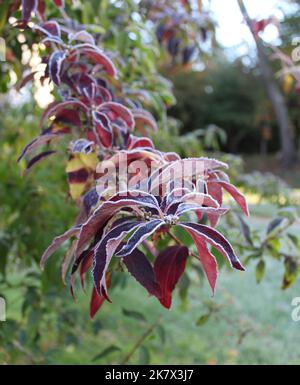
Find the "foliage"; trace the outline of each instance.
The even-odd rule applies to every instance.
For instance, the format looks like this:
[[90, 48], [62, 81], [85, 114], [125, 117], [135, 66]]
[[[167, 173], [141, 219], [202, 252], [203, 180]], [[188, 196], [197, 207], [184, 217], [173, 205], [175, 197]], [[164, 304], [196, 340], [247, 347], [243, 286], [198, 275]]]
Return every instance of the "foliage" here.
[[[104, 298], [110, 301], [107, 290], [111, 283], [113, 267], [113, 256], [122, 263], [139, 283], [146, 288], [150, 295], [155, 295], [166, 308], [171, 306], [171, 294], [184, 271], [189, 251], [182, 241], [173, 235], [171, 228], [180, 226], [191, 235], [200, 255], [195, 257], [200, 260], [212, 289], [214, 292], [217, 275], [217, 264], [207, 245], [209, 243], [227, 258], [233, 267], [244, 270], [228, 241], [214, 228], [227, 209], [222, 207], [223, 188], [231, 194], [247, 215], [247, 205], [244, 198], [232, 184], [222, 169], [227, 165], [214, 159], [200, 158], [181, 159], [176, 153], [164, 153], [156, 150], [149, 138], [133, 136], [132, 131], [137, 126], [145, 136], [147, 126], [156, 131], [157, 127], [154, 117], [143, 108], [141, 100], [120, 82], [116, 85], [118, 71], [109, 54], [99, 48], [93, 35], [66, 15], [63, 4], [56, 5], [61, 12], [63, 20], [54, 19], [47, 21], [35, 2], [23, 1], [22, 18], [16, 25], [23, 28], [28, 25], [32, 12], [36, 11], [42, 22], [32, 25], [33, 32], [43, 35], [42, 43], [46, 48], [42, 61], [47, 65], [41, 81], [51, 80], [58, 88], [59, 94], [58, 100], [47, 107], [42, 116], [40, 124], [42, 132], [23, 149], [19, 161], [31, 154], [31, 159], [27, 162], [26, 171], [56, 151], [49, 150], [49, 144], [71, 134], [75, 140], [69, 145], [69, 159], [66, 169], [68, 177], [71, 197], [77, 201], [80, 211], [76, 224], [62, 235], [55, 238], [44, 254], [41, 261], [42, 267], [48, 259], [66, 240], [75, 237], [62, 263], [62, 277], [64, 281], [69, 266], [73, 265], [71, 271], [71, 289], [74, 294], [74, 275], [79, 267], [82, 284], [87, 270], [93, 265], [94, 289], [92, 295], [90, 313], [92, 317], [103, 304]], [[133, 169], [135, 174], [125, 181], [121, 178], [123, 169], [132, 167], [136, 161], [143, 161], [146, 169]], [[181, 219], [191, 212], [196, 212], [199, 222], [205, 214], [210, 222], [210, 226]], [[166, 233], [169, 238], [162, 250], [155, 244], [148, 245], [147, 238], [156, 238]], [[111, 175], [104, 172], [112, 165], [117, 172], [114, 186], [110, 185]], [[176, 246], [168, 246], [169, 242], [175, 240]], [[37, 153], [38, 149], [47, 145], [46, 149]], [[155, 260], [153, 268], [150, 261], [154, 256]], [[146, 256], [147, 244], [151, 254]], [[143, 246], [146, 250], [137, 249]]]

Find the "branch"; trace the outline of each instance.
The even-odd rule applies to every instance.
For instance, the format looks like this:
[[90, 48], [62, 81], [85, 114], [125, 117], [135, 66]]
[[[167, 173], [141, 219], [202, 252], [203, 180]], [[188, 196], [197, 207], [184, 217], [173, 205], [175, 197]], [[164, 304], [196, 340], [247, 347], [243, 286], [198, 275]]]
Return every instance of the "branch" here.
[[138, 339], [136, 343], [131, 350], [125, 357], [121, 363], [121, 365], [123, 365], [127, 364], [138, 348], [142, 346], [143, 343], [146, 339], [160, 323], [161, 321], [162, 316], [160, 316], [153, 324], [149, 326], [149, 327], [139, 339]]

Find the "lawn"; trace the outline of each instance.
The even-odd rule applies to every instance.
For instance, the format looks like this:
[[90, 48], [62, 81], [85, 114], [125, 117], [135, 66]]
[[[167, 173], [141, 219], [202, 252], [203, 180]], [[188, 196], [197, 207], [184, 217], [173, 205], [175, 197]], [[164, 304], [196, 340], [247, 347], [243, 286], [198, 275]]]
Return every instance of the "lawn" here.
[[[300, 364], [300, 323], [292, 322], [291, 313], [292, 309], [291, 302], [294, 297], [300, 297], [300, 287], [299, 282], [285, 292], [280, 289], [283, 272], [282, 263], [268, 260], [265, 278], [258, 286], [255, 280], [254, 265], [249, 265], [245, 273], [221, 269], [216, 295], [212, 298], [207, 282], [200, 283], [197, 276], [189, 292], [189, 301], [183, 305], [177, 292], [174, 296], [174, 301], [171, 311], [166, 310], [159, 305], [156, 299], [148, 297], [145, 291], [133, 280], [128, 280], [126, 287], [118, 287], [110, 293], [114, 304], [105, 303], [92, 322], [88, 317], [89, 296], [78, 290], [78, 300], [74, 304], [67, 288], [63, 293], [63, 304], [70, 309], [70, 317], [79, 317], [78, 326], [75, 321], [73, 333], [76, 337], [76, 344], [73, 338], [57, 341], [57, 331], [50, 321], [42, 336], [41, 348], [39, 352], [25, 352], [21, 362], [30, 362], [30, 355], [35, 356], [38, 362], [50, 364], [58, 363], [63, 364], [116, 364], [121, 363], [137, 341], [153, 323], [160, 319], [160, 325], [145, 340], [144, 344], [147, 348], [137, 349], [128, 362], [134, 364], [140, 363], [169, 364]], [[8, 316], [20, 312], [21, 294], [12, 289], [7, 292], [8, 300]], [[267, 220], [266, 211], [262, 211], [263, 218], [252, 218], [251, 222], [259, 227], [264, 227]], [[208, 308], [215, 309], [206, 323], [197, 327], [197, 321], [208, 313]], [[110, 352], [93, 362], [93, 357], [109, 348]], [[140, 319], [138, 315], [129, 312], [136, 311], [145, 315], [145, 320]], [[124, 315], [124, 308], [129, 316]]]

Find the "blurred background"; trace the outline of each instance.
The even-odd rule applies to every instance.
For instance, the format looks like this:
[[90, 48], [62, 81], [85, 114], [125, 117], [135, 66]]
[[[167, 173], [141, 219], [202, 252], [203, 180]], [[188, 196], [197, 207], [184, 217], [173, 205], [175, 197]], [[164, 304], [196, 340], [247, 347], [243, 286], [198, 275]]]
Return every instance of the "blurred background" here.
[[[78, 288], [76, 302], [72, 299], [69, 288], [61, 283], [59, 266], [64, 250], [58, 251], [42, 274], [39, 268], [40, 257], [53, 238], [71, 226], [76, 216], [76, 206], [70, 197], [65, 170], [67, 155], [64, 150], [66, 143], [60, 144], [57, 154], [27, 173], [25, 160], [17, 164], [17, 159], [23, 148], [39, 131], [39, 121], [44, 108], [53, 100], [53, 86], [41, 86], [38, 77], [21, 89], [21, 78], [43, 66], [40, 56], [42, 50], [30, 32], [12, 28], [21, 11], [10, 13], [12, 2], [2, 0], [0, 12], [0, 35], [6, 42], [6, 60], [0, 63], [0, 296], [6, 300], [7, 307], [6, 322], [0, 322], [0, 362], [28, 364], [116, 364], [120, 363], [177, 364], [300, 364], [300, 323], [292, 320], [292, 299], [300, 296], [298, 274], [300, 270], [300, 226], [298, 218], [300, 203], [300, 2], [289, 0], [225, 0], [197, 1], [200, 18], [196, 24], [192, 48], [189, 41], [185, 41], [188, 27], [179, 23], [178, 41], [163, 41], [160, 34], [167, 17], [153, 17], [153, 3], [132, 0], [66, 1], [67, 11], [83, 24], [91, 26], [105, 48], [115, 53], [114, 60], [121, 68], [121, 80], [132, 87], [142, 87], [146, 104], [159, 122], [159, 132], [152, 135], [153, 142], [162, 150], [178, 152], [182, 156], [211, 156], [229, 162], [232, 179], [246, 195], [250, 206], [251, 217], [246, 221], [236, 209], [219, 225], [237, 250], [247, 269], [243, 275], [221, 267], [216, 296], [212, 298], [200, 268], [185, 273], [176, 292], [172, 309], [166, 311], [140, 290], [137, 282], [127, 279], [127, 274], [118, 271], [111, 294], [113, 305], [106, 302], [93, 321], [89, 319], [89, 298], [91, 282], [87, 285], [87, 294]], [[61, 17], [52, 1], [46, 1], [50, 17]]]

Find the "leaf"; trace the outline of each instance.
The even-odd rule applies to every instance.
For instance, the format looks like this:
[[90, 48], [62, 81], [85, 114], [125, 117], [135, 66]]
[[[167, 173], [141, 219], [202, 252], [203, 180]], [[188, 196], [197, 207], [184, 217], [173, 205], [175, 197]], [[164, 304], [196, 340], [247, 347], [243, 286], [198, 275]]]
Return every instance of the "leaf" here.
[[24, 22], [28, 22], [29, 21], [31, 17], [31, 13], [35, 12], [37, 7], [37, 0], [22, 0], [22, 18]]
[[[81, 102], [77, 100], [66, 100], [68, 101], [58, 102], [54, 102], [49, 105], [44, 111], [40, 122], [40, 126], [42, 126], [45, 120], [50, 118], [55, 117], [57, 118], [61, 116], [64, 117], [65, 114], [70, 114], [76, 117], [78, 116], [78, 110], [82, 110], [87, 111], [87, 107]], [[71, 107], [73, 109], [70, 111]], [[64, 119], [61, 120], [64, 121]], [[76, 121], [78, 120], [77, 118]]]
[[75, 46], [75, 48], [74, 49], [70, 51], [69, 58], [71, 59], [79, 54], [84, 56], [92, 60], [96, 63], [102, 65], [107, 74], [113, 77], [117, 77], [117, 72], [116, 68], [113, 63], [108, 57], [108, 56], [95, 47], [86, 45], [86, 46], [80, 48]]
[[110, 354], [118, 351], [122, 351], [120, 350], [122, 349], [115, 345], [112, 345], [106, 348], [100, 353], [93, 357], [92, 362], [94, 362], [100, 359], [105, 357]]
[[[93, 287], [92, 294], [90, 302], [90, 318], [93, 319], [95, 315], [102, 306], [106, 299], [104, 296], [98, 294], [95, 288], [96, 287]], [[110, 287], [111, 283], [111, 275], [109, 274], [107, 274], [106, 279], [106, 283], [107, 287]]]
[[163, 186], [167, 185], [171, 181], [178, 181], [182, 182], [184, 176], [185, 179], [191, 181], [194, 179], [198, 179], [205, 176], [208, 170], [214, 170], [220, 168], [225, 168], [229, 167], [224, 163], [214, 159], [204, 158], [188, 158], [174, 161], [153, 173], [149, 180], [150, 192], [159, 191], [159, 186]]
[[108, 118], [103, 113], [94, 111], [95, 112], [92, 112], [93, 119], [95, 126], [95, 133], [103, 147], [108, 148], [112, 147], [113, 141], [113, 131]]
[[171, 246], [162, 251], [157, 257], [154, 264], [154, 270], [156, 275], [157, 281], [160, 286], [161, 290], [161, 294], [159, 300], [163, 306], [169, 309], [171, 307], [172, 299], [172, 293], [176, 285], [184, 271], [189, 252], [188, 248], [184, 246]]
[[27, 164], [26, 167], [26, 172], [28, 172], [35, 164], [39, 163], [39, 162], [47, 157], [48, 157], [53, 154], [57, 152], [55, 151], [45, 151], [41, 153], [32, 158]]
[[33, 28], [33, 30], [35, 30], [39, 31], [43, 33], [47, 36], [50, 37], [54, 37], [61, 38], [61, 30], [59, 25], [56, 21], [52, 20], [51, 21], [47, 21], [39, 25], [35, 25]]
[[159, 212], [159, 206], [157, 201], [154, 196], [140, 191], [132, 190], [133, 191], [121, 192], [116, 194], [111, 198], [98, 207], [93, 214], [86, 223], [84, 223], [80, 232], [78, 246], [76, 252], [76, 256], [80, 255], [88, 241], [92, 238], [101, 227], [120, 210], [125, 208], [130, 207], [134, 208], [139, 206], [151, 208]]
[[191, 223], [181, 223], [180, 225], [188, 231], [192, 236], [192, 233], [203, 238], [203, 239], [211, 244], [221, 253], [228, 259], [232, 267], [239, 270], [244, 271], [244, 269], [230, 244], [223, 235], [216, 230], [210, 227], [204, 225]]
[[42, 133], [41, 135], [34, 139], [29, 143], [25, 146], [17, 160], [19, 163], [24, 157], [24, 156], [31, 152], [38, 147], [39, 147], [46, 144], [54, 139], [63, 137], [62, 136], [62, 134], [50, 133]]
[[84, 30], [82, 30], [75, 33], [70, 36], [70, 41], [80, 41], [91, 44], [91, 45], [95, 45], [95, 40], [93, 36], [91, 34]]
[[40, 263], [41, 270], [42, 268], [43, 270], [45, 264], [51, 255], [66, 241], [72, 237], [78, 234], [80, 230], [80, 226], [74, 226], [68, 230], [63, 234], [54, 238], [52, 242], [46, 250], [42, 256]]
[[126, 124], [128, 126], [129, 130], [133, 130], [135, 123], [135, 121], [133, 115], [129, 109], [123, 105], [119, 103], [115, 102], [106, 102], [101, 104], [97, 111], [102, 112], [113, 113], [114, 119], [110, 114], [109, 116], [112, 120], [116, 120], [117, 118], [121, 118]]
[[64, 7], [64, 0], [53, 0], [53, 3], [58, 7]]
[[300, 268], [298, 264], [294, 259], [290, 257], [286, 257], [284, 265], [285, 269], [282, 285], [282, 289], [284, 290], [290, 287], [295, 283], [298, 276], [300, 272]]
[[197, 327], [198, 326], [202, 326], [207, 323], [210, 318], [211, 314], [212, 313], [210, 313], [200, 316], [196, 322]]
[[109, 300], [108, 295], [107, 297], [106, 283], [104, 278], [108, 267], [110, 262], [113, 255], [125, 236], [130, 232], [140, 225], [140, 222], [134, 221], [128, 221], [119, 225], [115, 227], [106, 234], [95, 247], [94, 255], [93, 278], [95, 287], [98, 293], [103, 295]]
[[216, 180], [216, 182], [222, 186], [233, 198], [238, 204], [241, 208], [247, 217], [248, 215], [249, 217], [249, 211], [248, 207], [247, 202], [244, 195], [241, 193], [239, 191], [236, 187], [229, 183], [221, 180]]
[[282, 223], [285, 219], [286, 218], [281, 217], [277, 217], [275, 218], [268, 224], [267, 231], [267, 235], [268, 235], [281, 225]]
[[249, 245], [253, 246], [253, 241], [252, 241], [250, 228], [249, 226], [245, 221], [239, 214], [238, 217], [240, 223], [240, 227], [243, 235], [245, 239]]
[[148, 260], [144, 253], [137, 249], [135, 249], [132, 253], [123, 258], [123, 261], [129, 272], [142, 286], [146, 288], [146, 289], [150, 295], [159, 296], [160, 288], [156, 280], [155, 274], [153, 268], [151, 264]]
[[138, 148], [149, 148], [154, 149], [154, 145], [151, 139], [150, 139], [146, 137], [137, 137], [131, 134], [127, 145], [129, 150], [130, 150]]
[[255, 272], [256, 278], [256, 282], [259, 283], [260, 283], [263, 278], [265, 274], [265, 270], [266, 266], [265, 265], [265, 261], [262, 259], [261, 259], [256, 266]]
[[217, 262], [215, 258], [211, 252], [209, 250], [206, 244], [206, 242], [203, 238], [193, 231], [188, 231], [192, 237], [196, 245], [198, 251], [199, 259], [200, 261], [208, 281], [212, 290], [213, 294], [215, 294], [216, 284], [216, 283], [218, 276], [218, 267]]
[[290, 240], [292, 241], [293, 245], [297, 248], [299, 248], [300, 242], [300, 241], [297, 236], [293, 235], [295, 234], [288, 233], [287, 235]]
[[144, 346], [142, 346], [140, 347], [139, 358], [139, 364], [142, 365], [149, 365], [150, 363], [151, 357], [150, 352], [148, 348]]
[[61, 275], [63, 283], [66, 284], [66, 280], [65, 280], [67, 272], [74, 255], [77, 240], [74, 240], [70, 248], [67, 252], [62, 263], [61, 268]]
[[123, 308], [122, 309], [122, 314], [126, 316], [140, 321], [144, 321], [145, 323], [146, 319], [145, 316], [141, 313], [136, 311], [130, 310]]
[[143, 129], [143, 125], [149, 126], [154, 132], [158, 132], [158, 127], [156, 122], [154, 118], [148, 111], [141, 109], [133, 109], [132, 112], [137, 128], [141, 127], [140, 128], [141, 134], [145, 134], [147, 132]]
[[62, 66], [64, 61], [66, 57], [66, 53], [61, 51], [54, 51], [51, 55], [48, 63], [50, 79], [58, 86], [60, 85], [61, 81], [61, 76]]
[[132, 253], [136, 247], [137, 247], [146, 239], [161, 227], [164, 225], [164, 221], [163, 221], [159, 219], [155, 219], [140, 225], [138, 228], [128, 240], [128, 242], [123, 246], [121, 250], [116, 253], [116, 255], [120, 257], [124, 257]]

